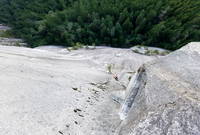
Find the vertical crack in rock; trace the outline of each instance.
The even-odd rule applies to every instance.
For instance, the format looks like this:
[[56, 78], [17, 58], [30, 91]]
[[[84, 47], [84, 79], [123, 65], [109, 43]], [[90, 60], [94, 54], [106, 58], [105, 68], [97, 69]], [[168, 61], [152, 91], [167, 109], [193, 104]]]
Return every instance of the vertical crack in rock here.
[[146, 77], [145, 66], [143, 65], [138, 69], [136, 77], [132, 79], [131, 80], [127, 88], [127, 90], [128, 92], [123, 104], [122, 105], [121, 109], [119, 113], [120, 119], [123, 120], [127, 118], [125, 117], [127, 117], [130, 110], [133, 105], [136, 95], [137, 97], [138, 91], [139, 91], [143, 89], [146, 83]]

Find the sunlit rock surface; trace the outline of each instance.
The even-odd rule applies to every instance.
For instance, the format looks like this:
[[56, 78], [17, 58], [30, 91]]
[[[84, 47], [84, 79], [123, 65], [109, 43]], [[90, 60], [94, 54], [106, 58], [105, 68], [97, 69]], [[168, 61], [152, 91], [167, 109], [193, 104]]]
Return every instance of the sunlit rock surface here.
[[[142, 55], [134, 52], [133, 48], [129, 49], [121, 49], [106, 47], [100, 47], [74, 50], [70, 50], [64, 47], [44, 46], [32, 49], [23, 47], [5, 46], [0, 46], [0, 120], [0, 134], [5, 135], [136, 135], [161, 135], [165, 134], [172, 135], [178, 134], [183, 135], [196, 135], [200, 134], [200, 105], [199, 107], [200, 96], [199, 92], [200, 88], [200, 43], [192, 43], [166, 56], [160, 56], [156, 55], [150, 56]], [[130, 103], [126, 110], [127, 103]], [[4, 45], [1, 41], [0, 45]]]
[[[119, 134], [122, 135], [161, 135], [165, 134], [170, 135], [200, 135], [200, 69], [200, 43], [191, 43], [179, 50], [174, 52], [167, 56], [156, 60], [144, 65], [145, 75], [142, 80], [142, 83], [146, 86], [137, 90], [137, 94], [134, 98], [133, 103], [128, 115], [125, 119], [120, 126]], [[127, 98], [131, 98], [129, 94], [127, 94]], [[137, 89], [131, 89], [134, 91]]]
[[[22, 47], [4, 46], [0, 46], [0, 109], [0, 134], [5, 135], [58, 135], [62, 134], [69, 135], [110, 135], [114, 134], [121, 121], [118, 116], [120, 105], [112, 100], [111, 95], [112, 91], [117, 91], [114, 86], [120, 90], [121, 90], [119, 82], [113, 79], [113, 74], [124, 76], [124, 74], [133, 75], [125, 72], [134, 71], [144, 63], [156, 58], [154, 57], [145, 56], [133, 53], [130, 49], [119, 49], [103, 47], [100, 47], [94, 50], [82, 49], [69, 52], [67, 50], [63, 50], [61, 54], [56, 51], [52, 51], [38, 48], [32, 49]], [[108, 72], [108, 65], [112, 65], [111, 70], [112, 74]], [[124, 82], [128, 83], [128, 78], [124, 77]], [[118, 80], [122, 80], [120, 76]]]

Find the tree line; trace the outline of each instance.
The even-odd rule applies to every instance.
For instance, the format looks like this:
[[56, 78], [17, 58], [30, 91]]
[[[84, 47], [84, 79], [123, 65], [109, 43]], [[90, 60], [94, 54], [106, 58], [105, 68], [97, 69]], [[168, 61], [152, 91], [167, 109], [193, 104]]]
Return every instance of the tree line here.
[[0, 0], [0, 22], [11, 26], [14, 34], [18, 37], [25, 39], [28, 44], [32, 47], [49, 44], [72, 46], [78, 43], [89, 45], [105, 45], [115, 47], [130, 47], [136, 45], [142, 45], [158, 47], [173, 50], [177, 49], [189, 42], [194, 41], [200, 41], [200, 0], [121, 0], [31, 0], [33, 1], [25, 0]]

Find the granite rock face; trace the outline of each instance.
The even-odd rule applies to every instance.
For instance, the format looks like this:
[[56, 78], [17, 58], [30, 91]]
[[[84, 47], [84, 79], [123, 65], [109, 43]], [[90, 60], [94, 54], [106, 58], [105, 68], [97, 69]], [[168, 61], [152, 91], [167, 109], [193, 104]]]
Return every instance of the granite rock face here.
[[200, 54], [200, 43], [190, 43], [184, 47], [166, 56], [146, 56], [135, 53], [130, 49], [120, 49], [105, 47], [98, 47], [95, 49], [82, 49], [71, 51], [61, 47], [41, 47], [33, 49], [23, 47], [5, 46], [0, 46], [0, 109], [0, 134], [4, 135], [105, 135], [180, 135], [196, 135], [200, 134]]
[[[138, 88], [132, 87], [127, 94], [126, 99], [130, 98], [131, 94], [132, 93], [137, 90], [137, 94], [134, 97], [132, 105], [127, 117], [122, 123], [118, 134], [123, 135], [186, 135], [200, 135], [200, 43], [195, 42], [187, 45], [179, 50], [172, 53], [167, 56], [157, 59], [144, 65], [143, 65], [145, 72], [145, 76], [143, 75], [142, 83], [145, 87]], [[137, 81], [133, 81], [128, 85], [136, 85], [133, 83]], [[123, 114], [123, 110], [120, 112]]]
[[[112, 101], [110, 97], [111, 92], [117, 90], [113, 87], [115, 86], [120, 89], [113, 78], [111, 74], [107, 72], [107, 65], [111, 64], [115, 64], [111, 70], [114, 73], [130, 74], [124, 71], [134, 71], [145, 62], [146, 62], [156, 58], [137, 54], [128, 49], [119, 49], [103, 47], [98, 47], [94, 50], [81, 49], [70, 52], [63, 48], [61, 48], [61, 52], [55, 48], [47, 49], [36, 48], [34, 49], [22, 47], [8, 46], [0, 46], [0, 109], [0, 134], [5, 135], [72, 135], [113, 135], [120, 122], [118, 114], [119, 109], [119, 105]], [[128, 77], [124, 80], [128, 81]]]

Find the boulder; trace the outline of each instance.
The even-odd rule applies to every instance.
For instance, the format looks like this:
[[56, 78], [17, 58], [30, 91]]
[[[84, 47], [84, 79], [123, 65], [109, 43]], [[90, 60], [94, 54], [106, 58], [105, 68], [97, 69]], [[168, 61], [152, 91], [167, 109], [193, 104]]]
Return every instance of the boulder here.
[[200, 43], [195, 42], [189, 44], [182, 48], [164, 57], [157, 59], [146, 64], [142, 66], [143, 72], [138, 72], [138, 77], [134, 80], [130, 82], [128, 92], [125, 100], [121, 108], [120, 114], [126, 118], [121, 124], [118, 134], [123, 135], [161, 135], [165, 134], [170, 135], [196, 135], [200, 134], [200, 67]]

